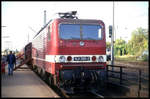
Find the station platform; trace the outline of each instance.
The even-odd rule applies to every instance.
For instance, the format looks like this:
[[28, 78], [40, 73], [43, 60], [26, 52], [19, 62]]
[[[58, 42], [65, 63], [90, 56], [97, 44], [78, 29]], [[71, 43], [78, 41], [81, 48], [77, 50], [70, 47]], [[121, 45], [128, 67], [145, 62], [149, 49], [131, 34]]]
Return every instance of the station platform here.
[[9, 75], [8, 74], [8, 70], [7, 65], [5, 70], [6, 70], [5, 74], [2, 74], [1, 77], [1, 93], [2, 97], [34, 97], [38, 98], [40, 97], [59, 98], [59, 97], [48, 85], [37, 76], [34, 72], [29, 69], [28, 69], [26, 65], [23, 65], [24, 69], [18, 69], [13, 72], [13, 76]]

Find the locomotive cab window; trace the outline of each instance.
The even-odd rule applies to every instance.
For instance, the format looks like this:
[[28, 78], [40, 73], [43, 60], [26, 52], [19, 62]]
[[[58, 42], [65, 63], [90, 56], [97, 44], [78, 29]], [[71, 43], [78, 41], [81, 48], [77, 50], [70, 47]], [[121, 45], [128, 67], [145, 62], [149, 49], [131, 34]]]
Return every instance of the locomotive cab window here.
[[51, 37], [50, 26], [48, 26], [48, 41], [49, 41]]
[[80, 25], [78, 24], [61, 24], [59, 28], [59, 35], [61, 39], [80, 39]]
[[101, 40], [102, 38], [102, 30], [100, 25], [86, 24], [60, 24], [59, 27], [59, 37], [62, 39], [68, 39], [66, 40], [71, 39], [80, 40], [78, 39], [87, 40]]
[[101, 39], [102, 39], [102, 29], [98, 29], [98, 38]]
[[82, 25], [82, 29], [83, 39], [86, 40], [101, 40], [102, 38], [102, 37], [101, 34], [102, 36], [101, 31], [101, 26], [99, 25]]

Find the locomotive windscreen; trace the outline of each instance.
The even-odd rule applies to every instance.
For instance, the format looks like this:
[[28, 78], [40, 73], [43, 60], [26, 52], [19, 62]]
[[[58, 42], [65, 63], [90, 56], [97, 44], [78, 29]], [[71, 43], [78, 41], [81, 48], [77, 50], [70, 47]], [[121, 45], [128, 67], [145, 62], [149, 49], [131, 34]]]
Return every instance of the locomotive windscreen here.
[[77, 40], [77, 39], [81, 40], [79, 39], [84, 40], [101, 40], [102, 38], [102, 30], [100, 25], [82, 24], [60, 24], [59, 29], [59, 35], [61, 39], [73, 39]]

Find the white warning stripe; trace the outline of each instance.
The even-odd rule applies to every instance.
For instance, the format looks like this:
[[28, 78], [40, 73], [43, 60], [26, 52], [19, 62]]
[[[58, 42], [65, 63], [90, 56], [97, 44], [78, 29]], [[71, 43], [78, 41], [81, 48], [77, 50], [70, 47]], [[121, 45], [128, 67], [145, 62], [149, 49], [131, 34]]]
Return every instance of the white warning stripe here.
[[34, 57], [31, 58], [38, 60], [45, 61], [47, 61], [45, 59]]
[[[71, 62], [72, 63], [77, 63], [81, 62], [79, 63], [92, 62], [100, 62], [98, 60], [99, 56], [102, 56], [104, 60], [103, 62], [106, 62], [106, 55], [46, 55], [45, 57], [45, 61], [49, 62], [60, 63], [61, 63], [60, 58], [62, 56], [66, 57], [65, 58], [65, 61], [62, 62], [69, 63]], [[72, 60], [74, 59], [74, 57], [90, 57], [90, 60], [88, 61], [76, 61]], [[73, 59], [70, 61], [68, 61], [67, 58], [69, 56], [73, 57], [71, 58]], [[92, 61], [92, 57], [95, 56], [96, 57], [96, 61]]]

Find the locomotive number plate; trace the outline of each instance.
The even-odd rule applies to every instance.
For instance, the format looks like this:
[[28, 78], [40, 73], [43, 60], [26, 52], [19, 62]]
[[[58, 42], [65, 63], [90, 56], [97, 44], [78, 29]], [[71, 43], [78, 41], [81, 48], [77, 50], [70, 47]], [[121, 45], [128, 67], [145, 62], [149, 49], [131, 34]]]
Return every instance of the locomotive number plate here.
[[90, 61], [90, 57], [74, 57], [74, 61]]

